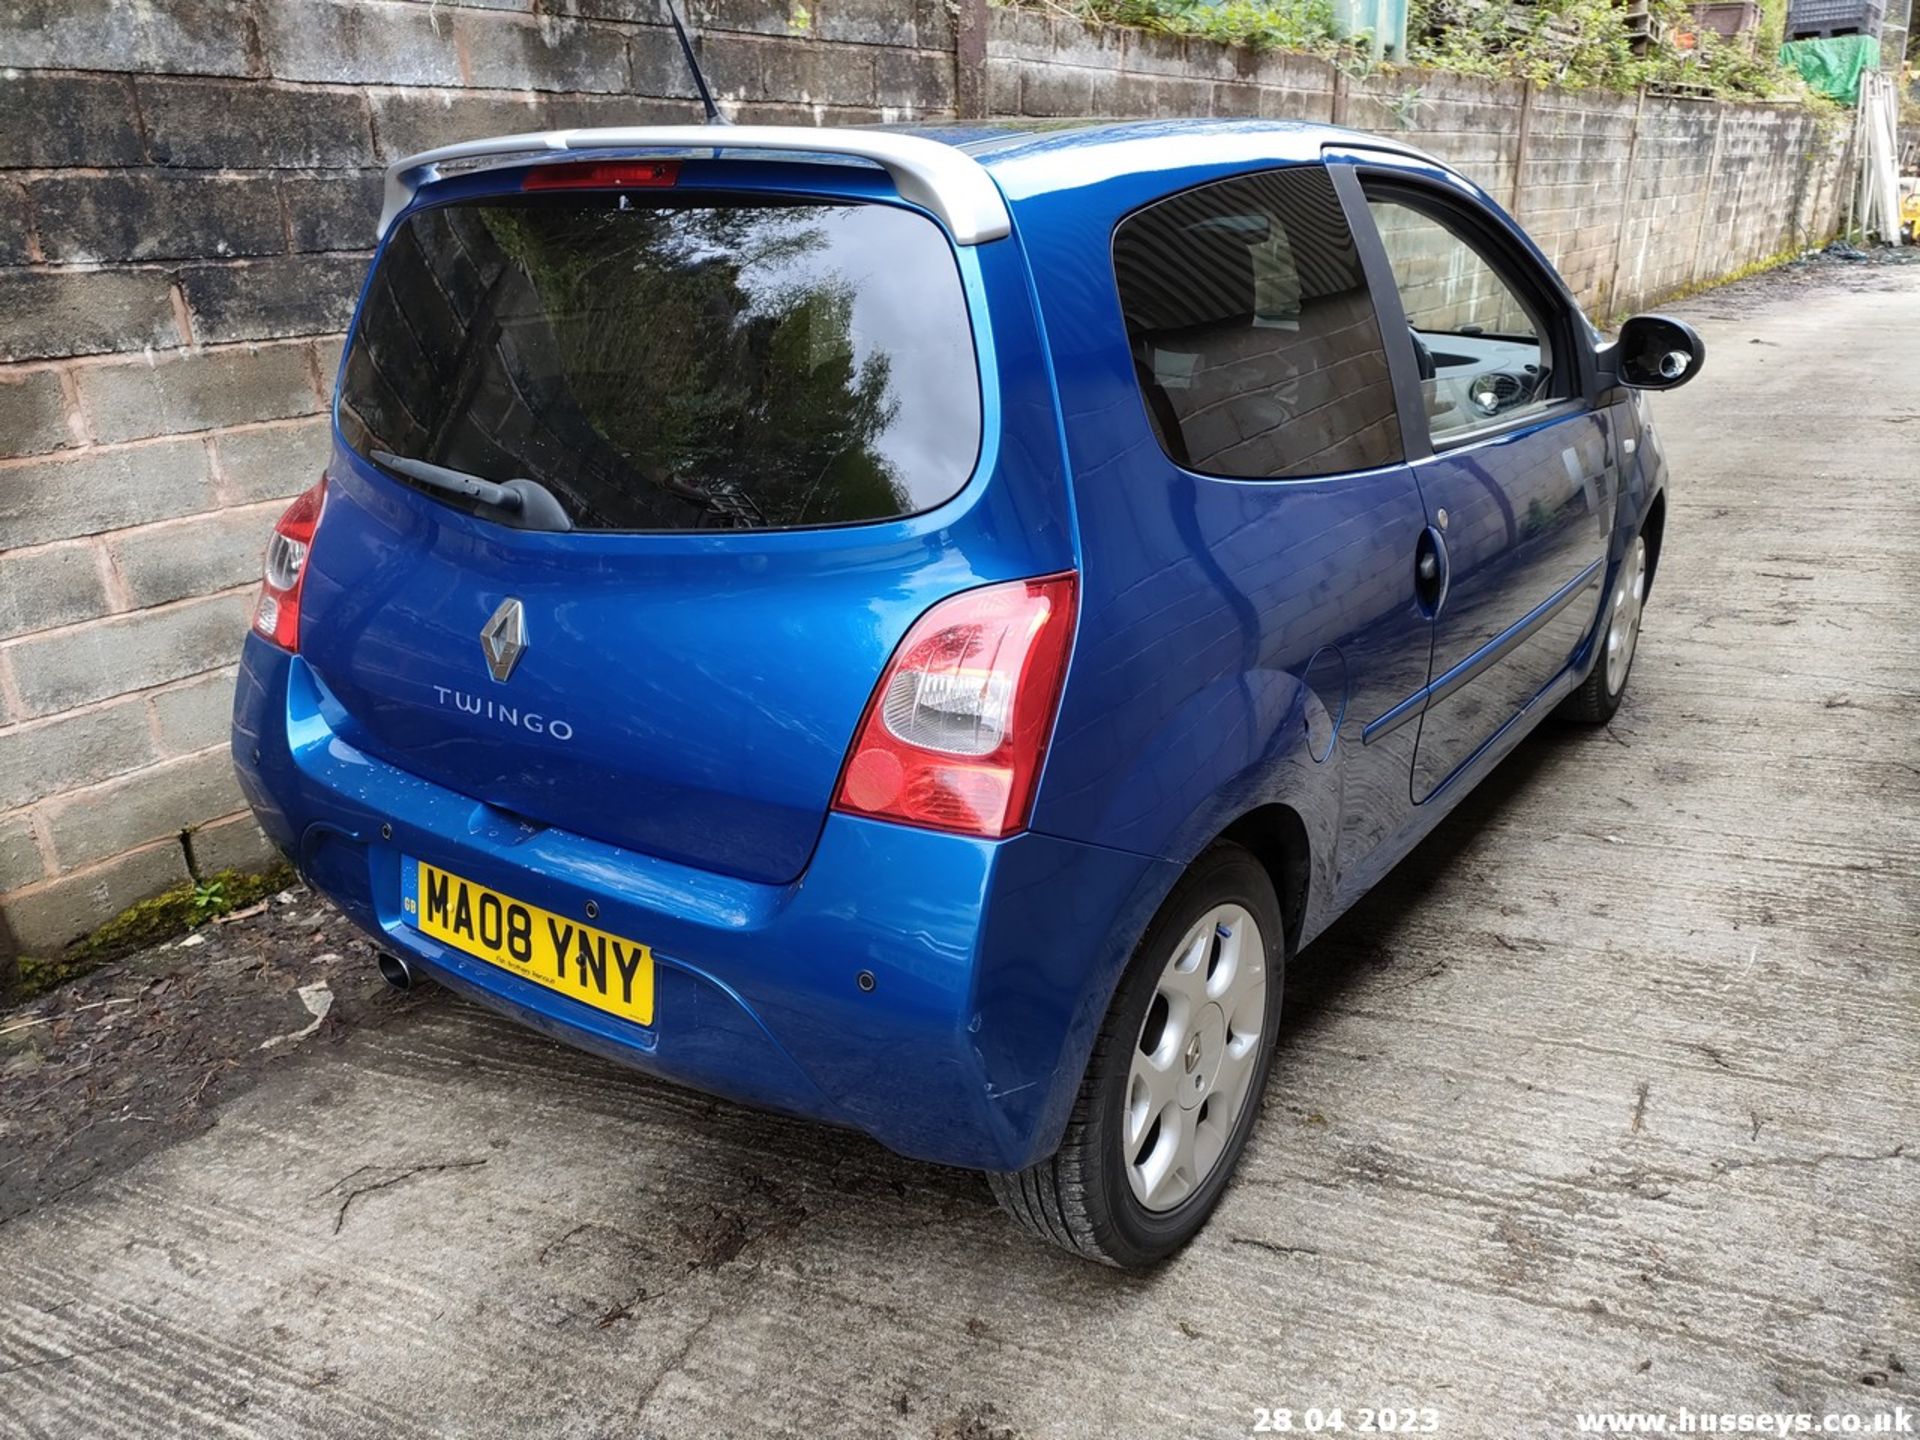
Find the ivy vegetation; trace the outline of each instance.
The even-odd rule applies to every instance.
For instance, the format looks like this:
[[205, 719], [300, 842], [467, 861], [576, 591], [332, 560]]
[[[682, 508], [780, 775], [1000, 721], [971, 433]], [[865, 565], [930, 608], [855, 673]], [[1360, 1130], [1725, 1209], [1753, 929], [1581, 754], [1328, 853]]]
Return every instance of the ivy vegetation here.
[[[1636, 45], [1627, 5], [1606, 0], [1410, 0], [1407, 64], [1503, 79], [1632, 93], [1643, 87], [1727, 99], [1813, 100], [1797, 74], [1777, 61], [1786, 0], [1760, 0], [1761, 21], [1749, 35], [1726, 41], [1695, 19], [1691, 7], [1680, 0], [1645, 0], [1644, 43]], [[998, 0], [1099, 25], [1123, 25], [1262, 49], [1309, 51], [1358, 69], [1367, 68], [1365, 54], [1337, 34], [1331, 0]]]

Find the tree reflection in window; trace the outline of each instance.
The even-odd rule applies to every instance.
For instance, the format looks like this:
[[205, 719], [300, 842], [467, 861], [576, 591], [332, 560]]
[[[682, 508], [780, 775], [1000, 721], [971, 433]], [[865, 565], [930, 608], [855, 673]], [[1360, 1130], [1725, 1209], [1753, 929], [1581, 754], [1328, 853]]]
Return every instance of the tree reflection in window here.
[[356, 450], [385, 448], [499, 480], [522, 473], [550, 487], [582, 527], [617, 529], [795, 526], [882, 518], [928, 508], [964, 484], [978, 446], [979, 409], [971, 340], [951, 251], [933, 223], [902, 209], [869, 205], [715, 204], [638, 205], [620, 193], [446, 205], [411, 216], [388, 245], [357, 329], [342, 395], [342, 425]]

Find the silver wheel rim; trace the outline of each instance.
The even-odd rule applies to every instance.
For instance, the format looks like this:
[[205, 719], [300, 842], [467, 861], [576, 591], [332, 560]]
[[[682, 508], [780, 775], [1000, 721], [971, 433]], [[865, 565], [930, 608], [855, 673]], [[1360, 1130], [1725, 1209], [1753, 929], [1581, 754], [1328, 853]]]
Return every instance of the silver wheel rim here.
[[1122, 1134], [1128, 1180], [1135, 1198], [1150, 1212], [1176, 1208], [1203, 1184], [1218, 1165], [1248, 1099], [1257, 1064], [1266, 1011], [1266, 950], [1258, 924], [1246, 908], [1230, 903], [1207, 912], [1185, 933], [1162, 972], [1133, 1050], [1125, 1095]]
[[1618, 695], [1625, 684], [1635, 649], [1642, 613], [1646, 579], [1646, 547], [1643, 537], [1636, 536], [1612, 599], [1605, 654], [1606, 680], [1609, 695]]

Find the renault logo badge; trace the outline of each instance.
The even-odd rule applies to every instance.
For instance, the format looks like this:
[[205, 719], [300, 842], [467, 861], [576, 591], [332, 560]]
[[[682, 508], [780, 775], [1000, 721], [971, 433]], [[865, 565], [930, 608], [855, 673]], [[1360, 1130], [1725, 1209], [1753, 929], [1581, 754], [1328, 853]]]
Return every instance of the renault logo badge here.
[[482, 629], [480, 638], [490, 673], [496, 682], [506, 682], [527, 646], [523, 604], [519, 599], [510, 597], [503, 601]]

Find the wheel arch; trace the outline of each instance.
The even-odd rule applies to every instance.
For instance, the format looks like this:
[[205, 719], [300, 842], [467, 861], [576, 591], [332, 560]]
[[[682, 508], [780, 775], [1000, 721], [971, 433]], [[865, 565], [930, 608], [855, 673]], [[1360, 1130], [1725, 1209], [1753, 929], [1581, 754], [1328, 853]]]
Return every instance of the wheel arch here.
[[1666, 515], [1666, 493], [1664, 487], [1655, 493], [1648, 508], [1641, 531], [1646, 540], [1648, 552], [1647, 574], [1645, 590], [1649, 595], [1656, 577], [1661, 553]]
[[1286, 939], [1286, 953], [1290, 958], [1299, 947], [1312, 884], [1312, 847], [1306, 824], [1296, 809], [1282, 801], [1262, 805], [1238, 818], [1221, 832], [1217, 839], [1237, 844], [1251, 852], [1268, 874], [1280, 904]]

